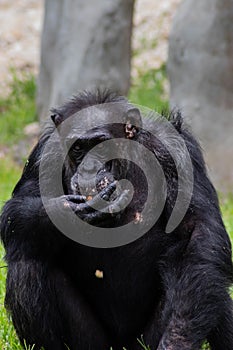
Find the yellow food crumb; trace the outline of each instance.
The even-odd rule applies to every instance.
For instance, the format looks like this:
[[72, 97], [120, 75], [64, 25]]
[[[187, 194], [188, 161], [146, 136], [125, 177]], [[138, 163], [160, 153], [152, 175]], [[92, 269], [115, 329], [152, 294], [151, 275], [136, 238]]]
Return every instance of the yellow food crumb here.
[[134, 222], [136, 224], [141, 223], [143, 221], [143, 217], [141, 213], [137, 212], [136, 211]]
[[95, 272], [95, 276], [100, 279], [103, 279], [103, 271], [97, 269]]

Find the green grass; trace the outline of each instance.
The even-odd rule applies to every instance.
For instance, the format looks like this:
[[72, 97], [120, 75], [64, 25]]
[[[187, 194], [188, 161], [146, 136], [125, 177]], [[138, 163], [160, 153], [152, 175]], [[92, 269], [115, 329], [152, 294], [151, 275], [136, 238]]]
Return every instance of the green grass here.
[[221, 209], [225, 225], [228, 232], [231, 238], [231, 239], [233, 243], [233, 193], [226, 196], [224, 196], [220, 195], [220, 199]]
[[0, 158], [1, 169], [0, 174], [0, 207], [2, 206], [3, 202], [10, 198], [9, 197], [9, 196], [12, 191], [14, 186], [18, 180], [22, 170], [9, 156], [6, 158], [2, 159]]
[[[10, 94], [5, 98], [0, 98], [0, 207], [9, 198], [14, 187], [21, 174], [22, 168], [13, 160], [12, 153], [12, 145], [20, 140], [23, 136], [22, 131], [25, 125], [35, 120], [36, 113], [35, 110], [35, 78], [29, 75], [20, 79], [16, 76], [14, 76]], [[158, 70], [153, 70], [148, 72], [135, 80], [128, 96], [132, 102], [152, 108], [159, 112], [168, 108], [168, 104], [164, 87], [166, 78], [165, 65]], [[4, 308], [5, 281], [6, 273], [5, 263], [3, 259], [4, 251], [0, 244], [0, 341], [0, 349], [9, 350], [18, 350], [22, 349], [18, 341], [11, 323], [8, 318]], [[226, 197], [220, 197], [222, 212], [225, 224], [232, 239], [233, 239], [233, 194]], [[146, 350], [150, 350], [144, 343], [142, 337], [141, 342], [142, 349]]]
[[19, 140], [22, 136], [22, 132], [25, 125], [29, 123], [34, 121], [36, 118], [35, 93], [36, 90], [35, 77], [29, 74], [25, 74], [20, 79], [13, 71], [13, 80], [10, 87], [10, 94], [5, 98], [0, 98], [0, 144], [10, 145], [15, 142]]
[[156, 69], [150, 70], [146, 73], [137, 78], [133, 79], [131, 88], [128, 96], [130, 101], [137, 104], [148, 107], [160, 113], [165, 110], [166, 111], [169, 107], [168, 100], [165, 88], [166, 78], [166, 66], [162, 65], [160, 69]]

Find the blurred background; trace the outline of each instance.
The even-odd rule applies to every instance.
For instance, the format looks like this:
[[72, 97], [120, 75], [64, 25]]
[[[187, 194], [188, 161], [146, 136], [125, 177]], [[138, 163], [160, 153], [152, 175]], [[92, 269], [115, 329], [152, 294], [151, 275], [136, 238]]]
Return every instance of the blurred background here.
[[[61, 104], [77, 91], [96, 86], [107, 86], [127, 96], [134, 103], [149, 107], [159, 112], [169, 108], [179, 108], [202, 145], [210, 175], [219, 193], [224, 220], [229, 232], [233, 237], [233, 0], [227, 0], [94, 0], [0, 0], [0, 202], [0, 206], [9, 198], [15, 184], [19, 178], [24, 164], [30, 151], [37, 139], [42, 125], [49, 114], [49, 109]], [[4, 266], [0, 271], [0, 339], [0, 348], [7, 350], [21, 349], [3, 310], [3, 302], [5, 271]], [[0, 248], [1, 258], [4, 251]]]

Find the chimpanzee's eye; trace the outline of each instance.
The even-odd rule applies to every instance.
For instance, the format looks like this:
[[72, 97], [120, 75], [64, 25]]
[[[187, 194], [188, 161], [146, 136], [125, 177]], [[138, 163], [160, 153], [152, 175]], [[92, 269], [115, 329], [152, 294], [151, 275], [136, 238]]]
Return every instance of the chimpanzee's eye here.
[[70, 157], [74, 162], [79, 161], [81, 160], [84, 154], [84, 151], [81, 145], [77, 143], [73, 145], [73, 148], [72, 146], [69, 152], [69, 155]]
[[79, 152], [81, 151], [81, 146], [77, 144], [75, 144], [72, 149], [72, 151]]

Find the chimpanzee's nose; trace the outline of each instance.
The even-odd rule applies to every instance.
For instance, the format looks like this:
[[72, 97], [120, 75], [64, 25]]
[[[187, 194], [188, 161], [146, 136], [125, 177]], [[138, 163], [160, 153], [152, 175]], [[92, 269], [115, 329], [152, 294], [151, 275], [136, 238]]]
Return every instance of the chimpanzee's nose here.
[[94, 168], [95, 170], [95, 165], [93, 160], [86, 160], [82, 166], [82, 169], [81, 170], [85, 172], [93, 172]]
[[78, 174], [79, 174], [84, 177], [86, 175], [96, 175], [99, 169], [103, 166], [101, 162], [97, 160], [92, 158], [93, 159], [85, 159], [85, 160], [78, 168]]

